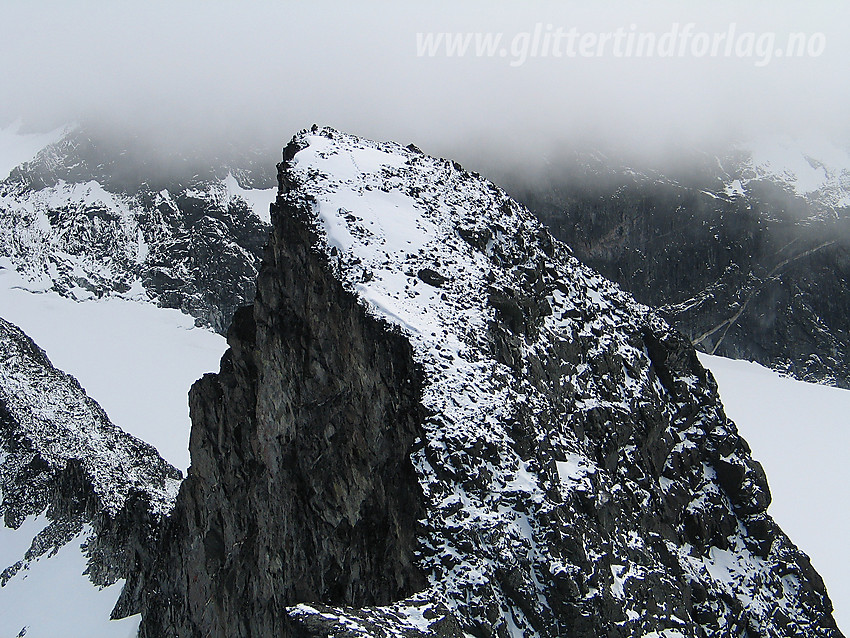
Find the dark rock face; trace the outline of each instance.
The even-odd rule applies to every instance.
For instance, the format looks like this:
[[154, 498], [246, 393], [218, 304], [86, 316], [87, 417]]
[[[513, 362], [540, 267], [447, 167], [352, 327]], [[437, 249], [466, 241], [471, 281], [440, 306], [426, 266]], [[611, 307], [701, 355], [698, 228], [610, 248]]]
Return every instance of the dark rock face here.
[[603, 636], [838, 636], [825, 586], [806, 558], [765, 513], [771, 497], [763, 471], [723, 412], [712, 377], [700, 364], [690, 343], [644, 306], [580, 263], [525, 210], [496, 187], [452, 164], [394, 144], [377, 144], [325, 128], [298, 134], [284, 154], [272, 232], [253, 307], [236, 314], [219, 375], [207, 375], [192, 389], [192, 467], [162, 537], [161, 558], [138, 578], [145, 597], [141, 635], [314, 636]]
[[[21, 330], [0, 318], [0, 495], [0, 516], [6, 526], [17, 530], [27, 517], [45, 514], [50, 523], [33, 540], [30, 548], [15, 565], [6, 566], [0, 577], [2, 586], [34, 560], [45, 558], [90, 526], [91, 532], [86, 544], [89, 577], [96, 586], [110, 585], [150, 562], [160, 521], [173, 505], [182, 474], [162, 459], [154, 448], [114, 426], [97, 403], [87, 396], [74, 378], [54, 368], [45, 355]], [[118, 618], [139, 612], [139, 597], [131, 582], [113, 612]]]
[[748, 181], [746, 193], [726, 193], [723, 186], [738, 175], [729, 159], [730, 173], [721, 171], [715, 159], [676, 180], [655, 174], [618, 173], [616, 167], [596, 165], [589, 176], [552, 177], [530, 185], [514, 182], [509, 189], [574, 250], [577, 257], [636, 296], [637, 300], [657, 308], [702, 351], [728, 357], [753, 360], [803, 379], [850, 387], [850, 317], [844, 309], [850, 299], [850, 217], [844, 209], [834, 209], [792, 193], [786, 185], [765, 179]]
[[200, 160], [183, 157], [163, 158], [144, 150], [143, 140], [129, 138], [119, 141], [78, 128], [56, 143], [43, 149], [34, 160], [15, 169], [0, 185], [0, 257], [8, 257], [25, 277], [68, 297], [79, 299], [115, 294], [153, 300], [163, 307], [178, 308], [195, 317], [199, 323], [225, 333], [235, 309], [253, 300], [256, 275], [269, 228], [253, 211], [243, 196], [229, 192], [224, 181], [229, 176], [239, 193], [255, 187], [270, 188], [274, 182], [250, 155], [231, 158], [238, 168], [208, 157], [204, 168], [196, 170]]
[[282, 208], [259, 280], [255, 305], [238, 311], [229, 334], [230, 346], [218, 375], [207, 375], [192, 388], [190, 402], [193, 425], [191, 443], [192, 465], [166, 538], [163, 566], [169, 577], [149, 604], [142, 628], [142, 636], [179, 635], [261, 636], [284, 633], [288, 621], [282, 605], [305, 600], [359, 606], [389, 603], [424, 587], [424, 577], [414, 560], [416, 522], [422, 512], [422, 496], [410, 459], [411, 448], [421, 433], [421, 375], [405, 338], [368, 314], [329, 274], [327, 262], [312, 247], [316, 239], [295, 210]]

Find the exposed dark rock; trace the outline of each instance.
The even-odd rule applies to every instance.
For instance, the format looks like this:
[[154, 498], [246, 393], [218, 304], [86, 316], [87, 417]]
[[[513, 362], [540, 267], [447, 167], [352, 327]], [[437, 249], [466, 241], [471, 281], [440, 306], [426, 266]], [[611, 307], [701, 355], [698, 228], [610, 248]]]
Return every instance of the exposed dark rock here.
[[441, 287], [448, 279], [435, 270], [430, 268], [423, 268], [418, 271], [417, 276], [425, 283], [435, 287]]
[[[260, 274], [255, 305], [236, 314], [220, 373], [199, 380], [192, 392], [192, 466], [164, 532], [158, 561], [139, 576], [144, 594], [143, 636], [435, 636], [639, 636], [666, 631], [668, 636], [839, 636], [822, 579], [765, 512], [770, 497], [763, 471], [724, 414], [712, 376], [702, 368], [690, 343], [645, 307], [581, 264], [503, 191], [456, 166], [392, 144], [377, 144], [324, 128], [298, 134], [283, 156], [272, 236]], [[417, 286], [414, 274], [428, 267], [447, 277], [440, 288]], [[408, 215], [409, 233], [400, 237], [379, 229]], [[330, 170], [359, 164], [355, 173]]]
[[370, 316], [351, 293], [330, 276], [326, 258], [311, 248], [317, 239], [297, 208], [279, 208], [272, 242], [260, 275], [255, 305], [237, 313], [229, 334], [230, 347], [218, 375], [207, 375], [192, 388], [190, 402], [192, 421], [192, 465], [167, 532], [162, 560], [169, 579], [158, 583], [142, 627], [142, 635], [276, 635], [287, 630], [288, 618], [281, 606], [309, 600], [360, 606], [385, 604], [405, 597], [426, 586], [422, 571], [415, 561], [416, 522], [422, 512], [422, 495], [409, 457], [415, 440], [421, 436], [421, 374], [406, 339], [387, 324]]
[[[16, 564], [4, 567], [0, 580], [3, 585], [29, 563], [56, 551], [87, 528], [91, 529], [84, 549], [89, 559], [87, 572], [94, 585], [105, 586], [134, 574], [140, 564], [149, 564], [160, 522], [172, 506], [182, 474], [160, 457], [154, 448], [115, 427], [97, 403], [87, 396], [74, 378], [54, 368], [43, 351], [18, 328], [0, 318], [0, 495], [0, 515], [5, 526], [18, 529], [27, 517], [45, 514], [50, 524], [33, 538], [30, 548]], [[116, 607], [116, 615], [123, 616], [139, 612], [139, 593], [129, 586]]]

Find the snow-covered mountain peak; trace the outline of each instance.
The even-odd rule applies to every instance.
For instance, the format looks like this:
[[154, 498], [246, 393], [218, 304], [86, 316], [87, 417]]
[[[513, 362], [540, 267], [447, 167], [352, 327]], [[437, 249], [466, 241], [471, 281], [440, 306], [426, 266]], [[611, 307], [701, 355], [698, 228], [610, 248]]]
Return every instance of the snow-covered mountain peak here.
[[824, 139], [800, 139], [783, 136], [751, 141], [739, 147], [746, 157], [740, 169], [744, 183], [751, 180], [766, 180], [785, 185], [796, 195], [834, 209], [850, 208], [850, 151]]
[[[373, 313], [407, 333], [438, 382], [427, 390], [429, 408], [456, 415], [458, 428], [479, 422], [483, 438], [506, 436], [492, 427], [492, 416], [505, 413], [513, 402], [533, 401], [533, 392], [505, 387], [512, 373], [522, 374], [523, 359], [555, 335], [609, 333], [608, 344], [631, 361], [641, 354], [612, 328], [635, 327], [648, 310], [632, 301], [614, 285], [572, 259], [567, 247], [553, 240], [531, 213], [511, 200], [501, 189], [450, 161], [432, 158], [398, 144], [373, 142], [328, 129], [295, 138], [295, 146], [307, 145], [295, 155], [286, 177], [295, 193], [310, 200], [333, 270]], [[519, 341], [494, 354], [490, 331], [495, 321], [505, 321], [517, 334]], [[641, 392], [640, 384], [627, 375], [616, 402], [624, 407]]]
[[428, 157], [411, 147], [373, 142], [330, 129], [315, 128], [298, 134], [284, 151], [269, 248], [259, 275], [255, 305], [236, 314], [219, 374], [206, 376], [192, 389], [192, 471], [181, 489], [163, 557], [145, 576], [153, 592], [144, 603], [142, 631], [158, 634], [299, 635], [525, 636], [784, 635], [794, 626], [813, 636], [839, 636], [821, 579], [765, 512], [771, 499], [763, 471], [724, 414], [714, 384], [689, 343], [656, 315], [575, 259], [529, 212], [488, 181], [449, 161]]

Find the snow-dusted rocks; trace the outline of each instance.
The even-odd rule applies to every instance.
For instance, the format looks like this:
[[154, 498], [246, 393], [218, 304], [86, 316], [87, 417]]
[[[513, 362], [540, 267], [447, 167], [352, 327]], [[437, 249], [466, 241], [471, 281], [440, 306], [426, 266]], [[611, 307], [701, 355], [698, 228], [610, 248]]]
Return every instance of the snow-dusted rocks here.
[[[149, 445], [125, 433], [111, 423], [99, 405], [87, 396], [74, 378], [54, 368], [44, 353], [18, 328], [0, 318], [0, 488], [2, 525], [17, 531], [23, 526], [35, 532], [12, 564], [2, 566], [0, 586], [27, 575], [31, 563], [62, 551], [63, 561], [76, 552], [62, 550], [67, 543], [84, 541], [84, 552], [88, 559], [87, 574], [96, 586], [110, 585], [127, 576], [130, 568], [146, 558], [160, 520], [173, 506], [181, 475]], [[135, 612], [138, 600], [130, 587], [117, 612]], [[3, 604], [13, 599], [4, 596]]]
[[[170, 510], [180, 477], [179, 472], [163, 461], [154, 448], [123, 432], [111, 423], [98, 404], [86, 395], [74, 378], [54, 368], [41, 350], [15, 326], [0, 318], [0, 398], [2, 402], [4, 459], [3, 514], [7, 522], [16, 525], [27, 515], [40, 513], [49, 502], [48, 490], [57, 489], [50, 485], [57, 475], [69, 470], [69, 464], [76, 466], [82, 480], [90, 483], [96, 508], [114, 516], [135, 492], [146, 494], [154, 512], [162, 514]], [[26, 467], [30, 481], [14, 481]], [[11, 503], [19, 503], [24, 509], [18, 511]], [[17, 495], [17, 490], [26, 490], [26, 494]]]
[[821, 578], [765, 512], [770, 499], [765, 476], [721, 408], [715, 385], [688, 342], [644, 306], [580, 263], [525, 210], [497, 187], [449, 161], [426, 157], [414, 147], [374, 143], [327, 128], [297, 134], [284, 153], [270, 245], [259, 276], [255, 306], [237, 313], [219, 375], [207, 375], [192, 389], [192, 465], [166, 529], [159, 561], [146, 572], [142, 635], [456, 636], [839, 636]]
[[237, 170], [213, 162], [198, 174], [186, 169], [192, 162], [160, 159], [154, 163], [141, 149], [143, 142], [135, 138], [120, 144], [77, 128], [41, 150], [32, 160], [14, 168], [0, 184], [0, 257], [9, 258], [32, 290], [49, 289], [78, 300], [114, 295], [155, 302], [164, 307], [178, 308], [195, 317], [200, 323], [225, 332], [235, 309], [252, 300], [257, 266], [267, 234], [267, 209], [274, 196], [272, 189], [252, 188], [250, 162], [247, 158]]

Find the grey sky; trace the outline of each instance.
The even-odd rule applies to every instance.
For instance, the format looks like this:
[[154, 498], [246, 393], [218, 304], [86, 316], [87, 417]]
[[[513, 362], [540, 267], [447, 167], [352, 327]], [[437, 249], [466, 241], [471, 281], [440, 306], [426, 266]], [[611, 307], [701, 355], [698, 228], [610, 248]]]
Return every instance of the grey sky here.
[[[7, 0], [0, 5], [0, 122], [21, 115], [36, 127], [93, 117], [117, 127], [140, 127], [174, 143], [242, 136], [282, 143], [296, 130], [315, 122], [378, 138], [414, 141], [428, 151], [469, 159], [472, 149], [533, 162], [558, 147], [580, 142], [618, 144], [632, 150], [657, 151], [673, 143], [708, 144], [729, 138], [779, 134], [825, 135], [845, 143], [850, 139], [850, 88], [846, 68], [850, 55], [850, 2], [810, 4], [783, 2], [616, 3], [392, 2], [20, 2]], [[416, 57], [417, 32], [504, 32], [504, 42], [540, 24], [588, 32], [612, 32], [619, 27], [660, 35], [692, 21], [699, 32], [726, 32], [734, 21], [738, 32], [775, 32], [778, 46], [789, 32], [823, 33], [825, 48], [817, 58], [774, 59], [760, 67], [753, 58], [721, 57], [625, 58], [609, 53], [590, 58], [535, 58], [513, 67], [509, 57]]]

